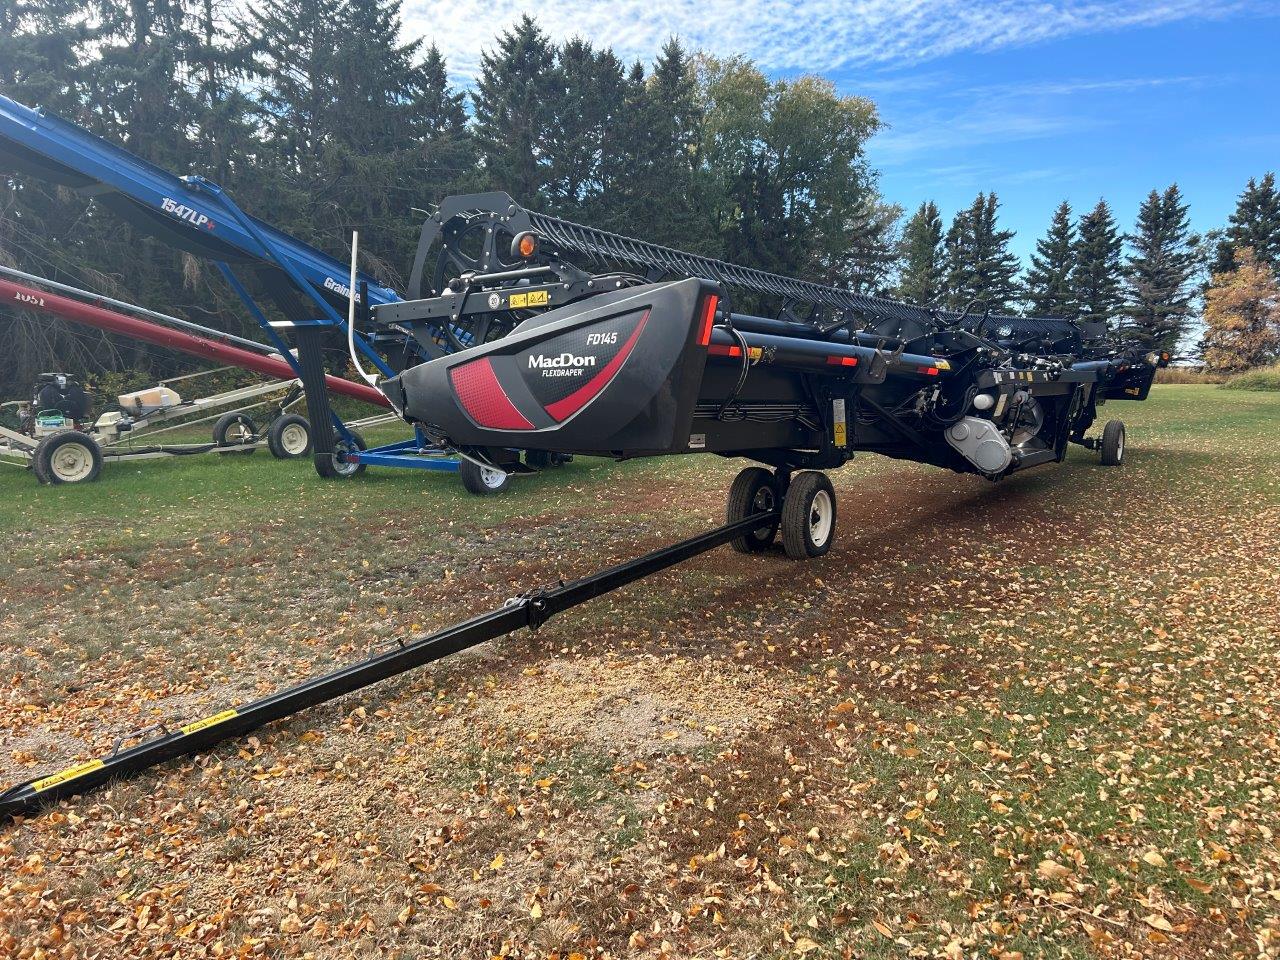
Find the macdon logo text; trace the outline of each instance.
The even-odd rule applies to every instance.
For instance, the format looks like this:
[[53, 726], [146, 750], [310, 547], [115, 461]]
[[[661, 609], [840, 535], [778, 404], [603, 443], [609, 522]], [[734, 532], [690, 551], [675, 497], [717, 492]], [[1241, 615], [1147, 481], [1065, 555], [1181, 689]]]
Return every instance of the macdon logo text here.
[[529, 356], [529, 369], [540, 369], [543, 377], [568, 377], [581, 376], [586, 369], [596, 366], [597, 357], [588, 355], [580, 356], [566, 352], [557, 356], [533, 355]]

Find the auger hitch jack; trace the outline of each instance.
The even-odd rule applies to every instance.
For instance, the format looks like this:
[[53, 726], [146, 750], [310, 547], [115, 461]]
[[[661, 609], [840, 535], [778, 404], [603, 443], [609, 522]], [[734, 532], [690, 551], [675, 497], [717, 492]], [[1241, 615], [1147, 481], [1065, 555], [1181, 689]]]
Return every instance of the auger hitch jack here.
[[[108, 755], [79, 763], [55, 773], [20, 783], [0, 794], [0, 815], [16, 817], [48, 803], [86, 791], [119, 777], [135, 773], [180, 756], [202, 752], [217, 744], [348, 693], [526, 627], [535, 630], [550, 617], [715, 548], [778, 524], [777, 511], [763, 511], [581, 578], [526, 592], [491, 610], [350, 665], [254, 701], [226, 709], [183, 725], [160, 722], [119, 738]], [[150, 736], [133, 747], [124, 748], [125, 741]]]

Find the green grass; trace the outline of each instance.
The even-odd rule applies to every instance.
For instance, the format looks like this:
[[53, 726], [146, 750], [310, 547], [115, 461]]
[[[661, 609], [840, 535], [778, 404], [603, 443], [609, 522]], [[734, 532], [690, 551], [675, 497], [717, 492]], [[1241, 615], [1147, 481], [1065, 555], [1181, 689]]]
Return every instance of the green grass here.
[[[1130, 460], [1116, 471], [1075, 447], [1067, 462], [997, 484], [866, 456], [833, 475], [842, 508], [836, 549], [813, 565], [717, 552], [486, 648], [404, 676], [223, 746], [199, 762], [178, 761], [0, 833], [0, 867], [16, 894], [54, 888], [91, 918], [70, 939], [85, 956], [155, 952], [195, 920], [233, 956], [245, 939], [286, 954], [303, 943], [323, 960], [347, 955], [352, 933], [280, 935], [276, 927], [293, 895], [335, 927], [377, 917], [370, 944], [458, 956], [499, 955], [504, 939], [538, 954], [626, 956], [633, 931], [673, 955], [792, 956], [801, 937], [818, 944], [806, 957], [944, 955], [953, 939], [964, 956], [1230, 955], [1277, 924], [1280, 667], [1274, 576], [1280, 531], [1280, 393], [1158, 384], [1145, 404], [1108, 403], [1101, 415], [1127, 421]], [[10, 779], [110, 747], [114, 734], [160, 716], [189, 719], [360, 657], [371, 644], [453, 622], [529, 587], [576, 575], [716, 523], [735, 464], [701, 456], [618, 463], [587, 459], [514, 483], [504, 497], [471, 498], [453, 475], [376, 469], [350, 481], [321, 481], [308, 462], [279, 462], [262, 453], [109, 464], [95, 485], [42, 488], [24, 471], [0, 467], [0, 629], [10, 641], [0, 653], [0, 758]], [[24, 941], [54, 952], [38, 897], [5, 902]], [[161, 930], [112, 932], [144, 898], [179, 918]], [[644, 695], [639, 733], [616, 711], [634, 691]], [[1178, 927], [1161, 944], [1143, 918], [1158, 912]], [[1038, 875], [1043, 860], [1072, 864], [1066, 881]], [[403, 928], [395, 920], [407, 896], [420, 914]], [[1085, 921], [1116, 941], [1096, 946]]]
[[1269, 367], [1256, 369], [1232, 376], [1224, 385], [1227, 389], [1236, 390], [1265, 391], [1280, 391], [1280, 363]]

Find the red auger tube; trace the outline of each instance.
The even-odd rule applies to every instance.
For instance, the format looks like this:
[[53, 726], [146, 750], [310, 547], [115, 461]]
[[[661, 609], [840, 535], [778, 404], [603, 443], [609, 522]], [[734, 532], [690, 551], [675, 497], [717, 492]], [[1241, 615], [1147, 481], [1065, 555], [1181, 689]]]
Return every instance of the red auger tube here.
[[[218, 362], [236, 366], [279, 379], [292, 379], [297, 375], [285, 361], [167, 327], [0, 278], [0, 301], [15, 308], [53, 315], [70, 321]], [[390, 406], [385, 397], [374, 388], [327, 375], [326, 384], [331, 392], [384, 407]]]

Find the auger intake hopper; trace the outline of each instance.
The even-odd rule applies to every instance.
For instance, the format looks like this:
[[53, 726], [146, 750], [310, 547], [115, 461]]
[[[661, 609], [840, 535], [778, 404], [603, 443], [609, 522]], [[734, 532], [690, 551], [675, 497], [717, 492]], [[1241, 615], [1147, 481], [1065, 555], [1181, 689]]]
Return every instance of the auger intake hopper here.
[[626, 288], [533, 317], [522, 323], [505, 338], [410, 368], [383, 386], [403, 414], [437, 439], [462, 449], [519, 447], [562, 452], [629, 456], [685, 451], [719, 298], [716, 285], [693, 279]]

